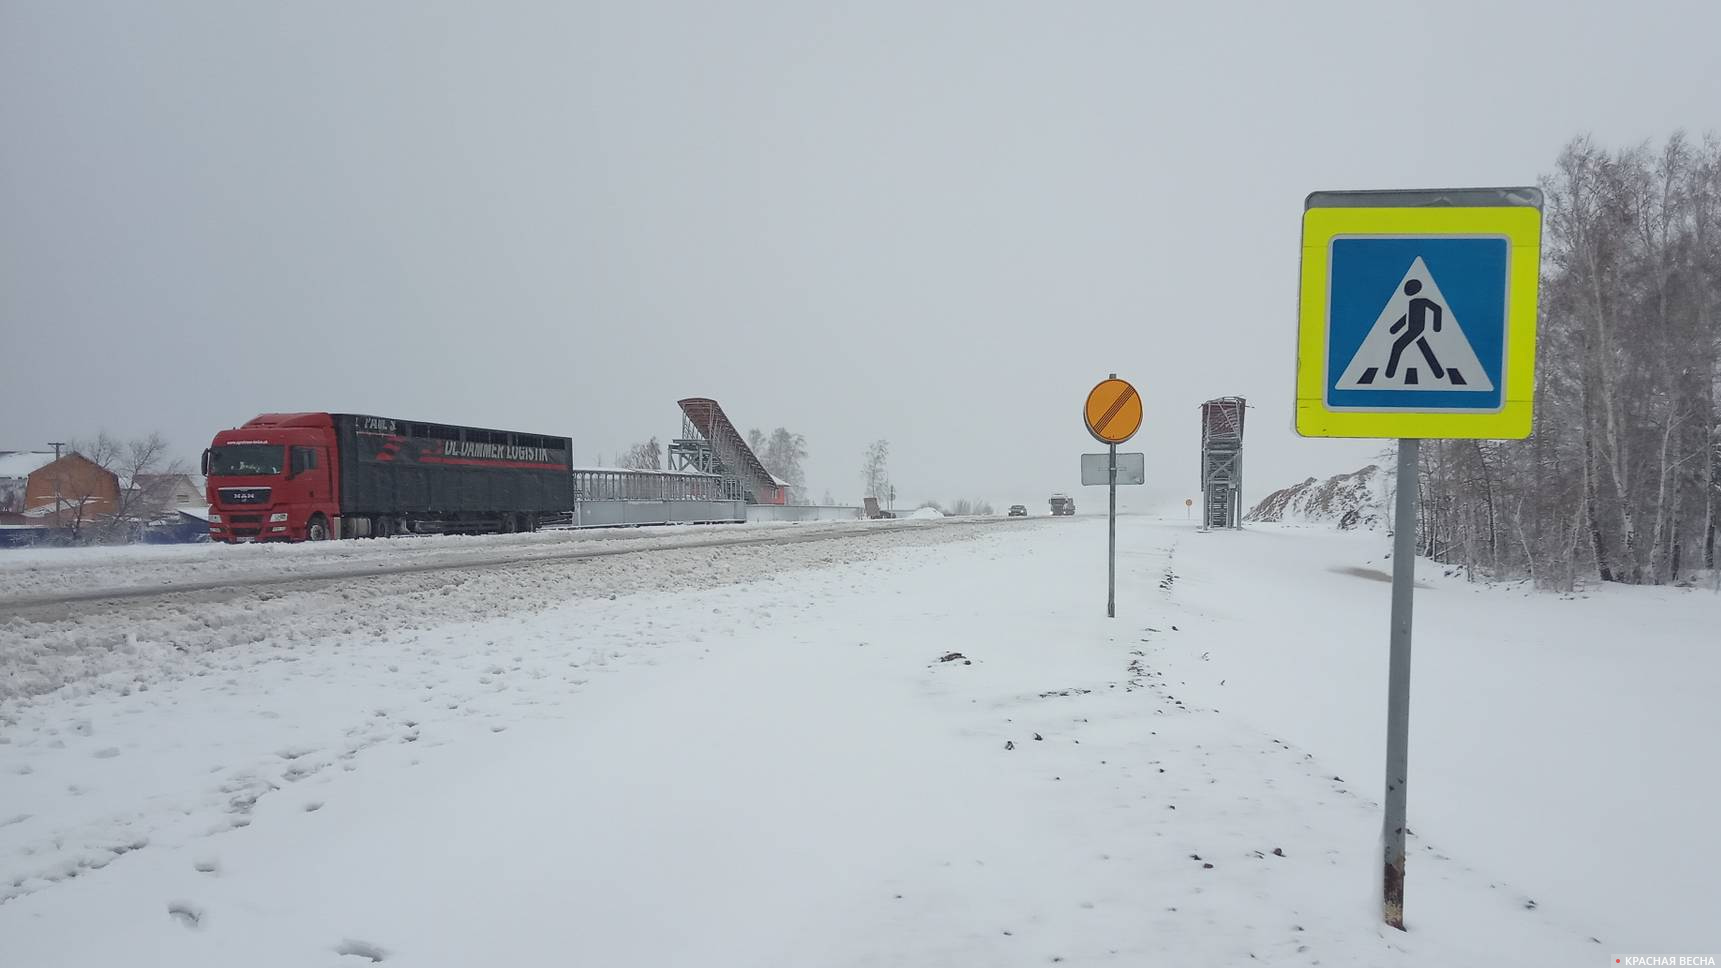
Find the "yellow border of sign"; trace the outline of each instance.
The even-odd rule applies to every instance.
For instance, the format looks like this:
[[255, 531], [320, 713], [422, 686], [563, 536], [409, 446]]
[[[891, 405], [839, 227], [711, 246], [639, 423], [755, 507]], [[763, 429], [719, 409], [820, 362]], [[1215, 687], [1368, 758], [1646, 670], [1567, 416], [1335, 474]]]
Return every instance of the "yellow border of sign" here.
[[[1300, 285], [1295, 430], [1304, 437], [1518, 439], [1527, 438], [1532, 430], [1542, 213], [1532, 206], [1446, 208], [1311, 208], [1304, 212]], [[1509, 241], [1506, 352], [1502, 408], [1492, 413], [1460, 413], [1330, 410], [1325, 404], [1329, 262], [1334, 237], [1373, 236], [1505, 236]]]

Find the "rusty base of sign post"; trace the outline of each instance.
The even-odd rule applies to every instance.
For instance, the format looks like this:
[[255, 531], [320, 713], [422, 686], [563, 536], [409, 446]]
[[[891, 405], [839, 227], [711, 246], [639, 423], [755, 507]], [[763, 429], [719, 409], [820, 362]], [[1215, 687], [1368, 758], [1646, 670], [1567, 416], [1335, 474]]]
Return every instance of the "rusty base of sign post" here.
[[1383, 883], [1383, 915], [1386, 925], [1405, 931], [1403, 912], [1404, 859], [1402, 855], [1397, 858], [1397, 866], [1390, 862], [1384, 864]]

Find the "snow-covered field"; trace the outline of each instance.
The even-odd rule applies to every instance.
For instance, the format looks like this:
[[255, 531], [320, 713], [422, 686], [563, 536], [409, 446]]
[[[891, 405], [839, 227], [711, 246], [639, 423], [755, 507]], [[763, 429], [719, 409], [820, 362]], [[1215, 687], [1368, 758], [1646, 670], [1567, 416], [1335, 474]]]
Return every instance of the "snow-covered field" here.
[[[42, 611], [0, 624], [0, 659], [15, 677], [0, 714], [0, 965], [518, 965], [691, 966], [1159, 964], [1611, 964], [1612, 952], [1721, 949], [1721, 839], [1712, 834], [1720, 595], [1626, 588], [1572, 600], [1469, 585], [1424, 566], [1413, 681], [1407, 934], [1380, 927], [1375, 904], [1388, 593], [1381, 537], [1268, 527], [1203, 535], [1183, 521], [1125, 518], [1119, 529], [1119, 618], [1104, 618], [1104, 521], [1082, 518], [991, 527], [917, 526], [780, 545], [752, 544], [427, 572]], [[47, 587], [89, 586], [79, 570], [149, 567], [92, 557]]]

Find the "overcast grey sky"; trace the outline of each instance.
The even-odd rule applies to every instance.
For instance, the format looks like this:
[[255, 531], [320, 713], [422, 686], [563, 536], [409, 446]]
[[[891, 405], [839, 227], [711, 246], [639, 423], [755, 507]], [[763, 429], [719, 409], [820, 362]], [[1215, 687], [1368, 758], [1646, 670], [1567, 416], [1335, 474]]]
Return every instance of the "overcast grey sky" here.
[[1300, 440], [1290, 431], [1298, 222], [1305, 193], [1316, 189], [1530, 183], [1579, 131], [1616, 145], [1721, 127], [1721, 5], [1710, 2], [1135, 3], [75, 3], [0, 1], [0, 450], [93, 433], [162, 431], [189, 457], [217, 430], [270, 410], [347, 410], [570, 435], [583, 463], [677, 428], [676, 398], [711, 395], [744, 427], [786, 425], [809, 439], [809, 485], [856, 501], [865, 442], [888, 437], [901, 499], [977, 495], [1042, 508], [1049, 490], [1070, 490], [1090, 508], [1104, 496], [1077, 488], [1081, 397], [1112, 370], [1144, 391], [1150, 490], [1131, 503], [1194, 493], [1199, 401], [1228, 393], [1249, 397], [1248, 501], [1304, 476], [1353, 469], [1380, 445]]

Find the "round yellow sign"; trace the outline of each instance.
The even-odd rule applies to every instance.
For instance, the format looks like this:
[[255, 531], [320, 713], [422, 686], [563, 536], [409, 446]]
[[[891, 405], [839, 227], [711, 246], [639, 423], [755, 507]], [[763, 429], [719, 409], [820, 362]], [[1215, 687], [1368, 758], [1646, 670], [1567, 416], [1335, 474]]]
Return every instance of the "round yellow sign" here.
[[1130, 439], [1139, 429], [1143, 415], [1141, 399], [1134, 387], [1126, 381], [1113, 377], [1099, 383], [1088, 394], [1084, 408], [1084, 422], [1091, 435], [1103, 443], [1120, 444]]

